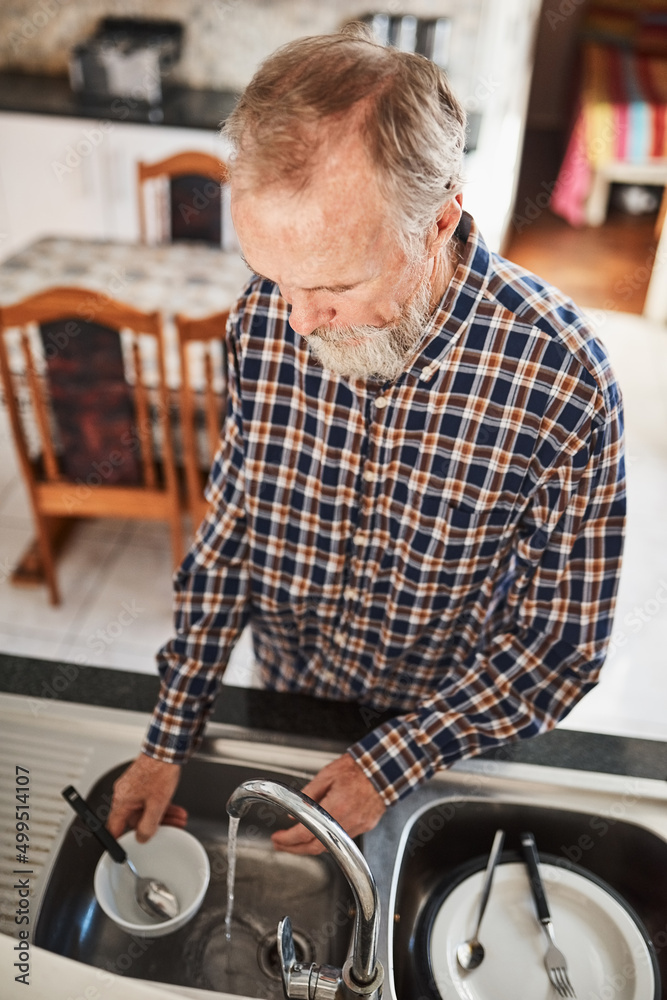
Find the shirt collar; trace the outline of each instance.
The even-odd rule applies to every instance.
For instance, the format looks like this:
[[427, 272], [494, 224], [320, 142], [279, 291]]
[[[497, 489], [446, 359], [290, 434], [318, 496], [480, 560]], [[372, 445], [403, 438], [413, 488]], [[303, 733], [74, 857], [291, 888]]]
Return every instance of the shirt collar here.
[[467, 326], [470, 319], [475, 313], [479, 302], [482, 298], [490, 277], [490, 253], [473, 218], [464, 211], [454, 235], [461, 245], [461, 256], [453, 276], [437, 308], [429, 319], [425, 339], [415, 360], [403, 377], [411, 375], [423, 382], [428, 382], [439, 368], [454, 342]]

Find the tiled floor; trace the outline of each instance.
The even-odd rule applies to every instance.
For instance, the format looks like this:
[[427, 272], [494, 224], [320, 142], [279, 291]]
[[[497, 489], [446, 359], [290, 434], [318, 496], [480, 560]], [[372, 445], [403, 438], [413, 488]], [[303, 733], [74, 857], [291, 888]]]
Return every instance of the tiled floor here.
[[[150, 673], [155, 671], [155, 652], [171, 633], [171, 551], [167, 526], [159, 523], [106, 520], [82, 522], [77, 526], [58, 562], [58, 580], [62, 601], [59, 607], [51, 607], [45, 587], [12, 587], [8, 578], [15, 563], [34, 535], [27, 497], [17, 465], [5, 411], [0, 408], [0, 650], [22, 655]], [[232, 656], [225, 679], [230, 684], [256, 684], [249, 634], [244, 634]]]
[[[9, 585], [8, 574], [34, 532], [4, 413], [0, 412], [0, 651], [153, 673], [155, 652], [171, 632], [171, 558], [167, 530], [160, 524], [100, 521], [80, 525], [59, 562], [59, 574], [63, 603], [59, 608], [50, 607], [45, 588], [21, 589]], [[571, 728], [667, 739], [667, 430], [667, 329], [649, 325], [636, 315], [596, 313], [592, 317], [609, 351], [625, 395], [629, 476], [629, 519], [625, 562], [611, 652], [600, 685], [578, 705], [563, 724]], [[245, 633], [233, 654], [226, 677], [228, 684], [257, 684], [248, 637]]]

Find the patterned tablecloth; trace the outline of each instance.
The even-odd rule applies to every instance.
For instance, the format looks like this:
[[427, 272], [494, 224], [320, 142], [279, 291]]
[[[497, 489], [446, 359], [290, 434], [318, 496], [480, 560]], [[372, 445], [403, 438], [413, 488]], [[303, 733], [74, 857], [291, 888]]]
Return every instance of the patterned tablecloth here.
[[183, 243], [160, 246], [151, 246], [59, 237], [46, 237], [31, 245], [0, 264], [0, 304], [9, 304], [54, 285], [72, 285], [106, 293], [145, 311], [160, 309], [171, 314], [182, 312], [194, 317], [230, 307], [250, 275], [240, 256], [203, 244]]
[[177, 313], [199, 317], [231, 307], [250, 277], [250, 272], [239, 255], [198, 243], [184, 243], [156, 246], [117, 243], [66, 237], [48, 237], [39, 240], [0, 264], [0, 305], [11, 304], [53, 286], [75, 286], [101, 292], [144, 311], [161, 310], [165, 320], [167, 382], [174, 387], [179, 382], [178, 361], [172, 318]]

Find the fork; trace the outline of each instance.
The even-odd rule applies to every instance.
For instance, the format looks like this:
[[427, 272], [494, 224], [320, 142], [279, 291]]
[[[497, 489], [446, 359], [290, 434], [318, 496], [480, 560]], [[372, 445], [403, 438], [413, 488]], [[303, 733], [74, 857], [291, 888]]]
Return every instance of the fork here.
[[568, 976], [566, 959], [562, 952], [556, 947], [552, 922], [544, 887], [539, 870], [539, 858], [534, 838], [532, 833], [524, 833], [521, 837], [521, 841], [524, 859], [529, 872], [531, 888], [539, 919], [549, 940], [549, 944], [544, 961], [550, 980], [557, 993], [562, 997], [577, 998]]

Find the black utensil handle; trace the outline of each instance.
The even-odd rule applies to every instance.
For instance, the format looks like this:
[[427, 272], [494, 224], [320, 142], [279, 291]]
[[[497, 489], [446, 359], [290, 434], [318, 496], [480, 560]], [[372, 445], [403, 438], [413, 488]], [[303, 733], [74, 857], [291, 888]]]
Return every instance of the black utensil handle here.
[[116, 862], [124, 862], [127, 856], [124, 849], [106, 828], [103, 822], [95, 814], [73, 786], [69, 786], [62, 791], [63, 796], [84, 822], [87, 827], [97, 838]]
[[530, 883], [539, 918], [543, 922], [550, 921], [551, 917], [546, 897], [543, 882], [539, 870], [539, 858], [533, 833], [522, 833], [521, 838], [522, 852], [527, 866], [530, 878]]

